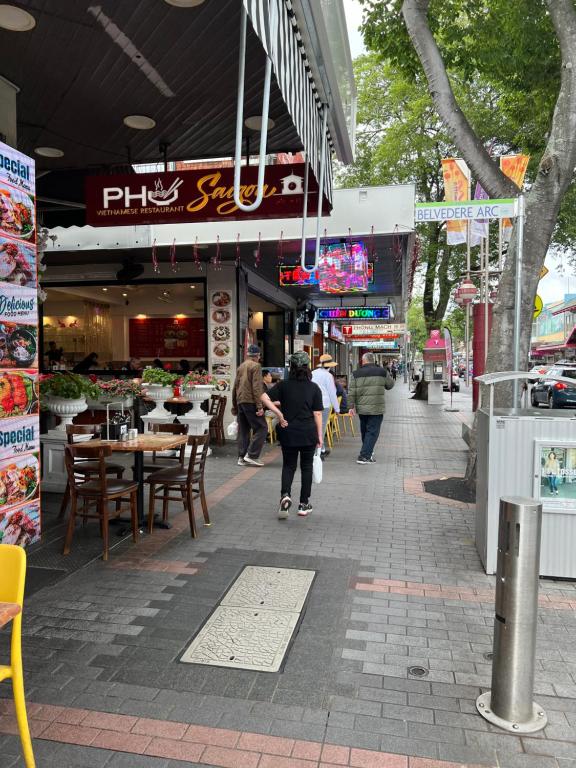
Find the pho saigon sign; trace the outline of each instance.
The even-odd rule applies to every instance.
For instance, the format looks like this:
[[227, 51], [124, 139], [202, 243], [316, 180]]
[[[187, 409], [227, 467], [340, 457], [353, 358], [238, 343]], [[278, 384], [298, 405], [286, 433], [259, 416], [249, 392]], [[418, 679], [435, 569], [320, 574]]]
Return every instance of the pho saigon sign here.
[[[250, 213], [240, 211], [234, 202], [233, 193], [234, 167], [192, 169], [181, 171], [123, 175], [87, 176], [85, 193], [86, 205], [86, 224], [99, 227], [123, 225], [187, 223], [257, 218], [285, 218], [302, 216], [305, 168], [304, 164], [266, 166], [263, 201], [258, 209]], [[251, 203], [256, 199], [258, 166], [242, 167], [241, 180], [241, 198], [244, 203]], [[318, 187], [314, 176], [309, 174], [308, 214], [317, 214]], [[323, 215], [329, 215], [330, 207], [325, 197], [323, 207]]]
[[460, 220], [476, 220], [514, 218], [517, 214], [515, 197], [507, 199], [489, 199], [471, 200], [459, 202], [428, 202], [415, 204], [415, 223], [438, 222]]

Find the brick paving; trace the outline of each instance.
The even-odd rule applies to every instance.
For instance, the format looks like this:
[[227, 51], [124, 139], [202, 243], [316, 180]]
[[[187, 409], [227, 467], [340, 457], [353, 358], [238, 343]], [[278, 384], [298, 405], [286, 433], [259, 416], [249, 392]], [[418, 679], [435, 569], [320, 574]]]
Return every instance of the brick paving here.
[[[506, 768], [576, 768], [576, 589], [573, 582], [542, 581], [536, 665], [536, 699], [547, 711], [550, 723], [543, 732], [524, 738], [499, 731], [476, 714], [474, 700], [490, 683], [494, 579], [484, 574], [474, 547], [472, 505], [454, 505], [422, 492], [422, 477], [463, 474], [467, 449], [460, 436], [469, 401], [464, 393], [453, 398], [460, 412], [448, 413], [409, 399], [402, 383], [392, 391], [374, 466], [356, 466], [357, 442], [348, 434], [326, 462], [323, 485], [314, 489], [315, 511], [309, 519], [291, 518], [284, 524], [274, 518], [279, 485], [278, 450], [269, 450], [264, 469], [237, 468], [232, 449], [217, 450], [209, 461], [208, 484], [212, 527], [201, 527], [198, 540], [190, 539], [186, 517], [171, 505], [173, 528], [115, 548], [107, 565], [98, 561], [32, 596], [27, 602], [24, 620], [24, 652], [28, 703], [37, 762], [41, 768], [176, 768], [180, 766], [221, 766], [225, 768], [455, 768], [467, 765]], [[309, 568], [318, 571], [304, 617], [280, 674], [179, 664], [178, 658], [245, 564]], [[4, 682], [0, 691], [0, 755], [1, 768], [22, 765], [8, 687]], [[417, 680], [407, 669], [414, 665], [425, 667], [427, 676]], [[0, 651], [8, 647], [2, 633]]]

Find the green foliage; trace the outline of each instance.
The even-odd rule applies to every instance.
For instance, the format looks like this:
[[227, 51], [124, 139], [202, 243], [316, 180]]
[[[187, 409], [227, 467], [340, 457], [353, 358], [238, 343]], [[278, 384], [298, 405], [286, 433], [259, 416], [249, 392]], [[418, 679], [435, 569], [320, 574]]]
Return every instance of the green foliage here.
[[449, 329], [451, 334], [454, 346], [456, 346], [465, 340], [465, 311], [460, 307], [456, 306], [444, 319], [443, 325]]
[[142, 382], [148, 384], [154, 384], [164, 386], [172, 386], [178, 377], [178, 375], [162, 369], [153, 367], [149, 367], [144, 370], [142, 378]]
[[411, 335], [411, 343], [413, 347], [421, 353], [429, 336], [426, 326], [423, 310], [423, 297], [421, 296], [413, 296], [407, 312], [407, 328]]
[[40, 384], [40, 391], [41, 395], [58, 397], [68, 399], [78, 399], [82, 397], [93, 399], [99, 398], [100, 390], [98, 386], [88, 378], [80, 375], [68, 372], [60, 372], [42, 377]]

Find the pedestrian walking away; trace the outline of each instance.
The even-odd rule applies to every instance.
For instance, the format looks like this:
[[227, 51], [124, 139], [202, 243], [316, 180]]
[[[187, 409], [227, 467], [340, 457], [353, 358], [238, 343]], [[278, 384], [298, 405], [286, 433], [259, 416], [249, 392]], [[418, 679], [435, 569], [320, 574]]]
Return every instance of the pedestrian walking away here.
[[375, 463], [373, 452], [379, 436], [385, 410], [385, 393], [394, 387], [394, 381], [387, 368], [376, 365], [374, 354], [366, 353], [362, 356], [361, 365], [352, 375], [348, 392], [348, 398], [349, 412], [353, 415], [358, 412], [361, 430], [362, 446], [357, 460], [357, 464], [368, 464]]
[[260, 457], [266, 438], [268, 430], [261, 399], [264, 391], [260, 361], [260, 348], [256, 345], [249, 345], [247, 359], [238, 367], [232, 391], [232, 414], [237, 417], [238, 427], [238, 465], [264, 466]]
[[[335, 381], [329, 370], [337, 365], [329, 354], [322, 354], [319, 359], [319, 365], [312, 373], [312, 381], [319, 386], [322, 394], [323, 405], [322, 420], [322, 432], [324, 441], [331, 408], [337, 413], [341, 412], [338, 400]], [[323, 458], [331, 452], [326, 449], [325, 442], [323, 442], [322, 454]]]
[[[321, 448], [323, 441], [323, 427], [322, 414], [323, 410], [322, 393], [318, 385], [313, 382], [310, 367], [310, 357], [304, 352], [300, 351], [290, 356], [289, 379], [276, 383], [262, 398], [265, 407], [275, 413], [278, 419], [279, 427], [277, 434], [282, 449], [283, 461], [281, 483], [281, 495], [278, 513], [279, 520], [287, 520], [292, 503], [292, 484], [300, 456], [301, 481], [300, 500], [298, 510], [298, 516], [305, 517], [312, 513], [311, 496], [314, 454], [317, 448]], [[279, 409], [274, 403], [280, 403]]]

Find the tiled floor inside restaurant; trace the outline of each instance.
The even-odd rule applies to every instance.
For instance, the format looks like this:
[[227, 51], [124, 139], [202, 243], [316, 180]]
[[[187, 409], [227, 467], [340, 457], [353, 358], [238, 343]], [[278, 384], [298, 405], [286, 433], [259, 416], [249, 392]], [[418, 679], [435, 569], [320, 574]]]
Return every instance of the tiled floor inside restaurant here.
[[[179, 766], [219, 766], [226, 768], [450, 768], [467, 765], [506, 768], [576, 768], [576, 583], [542, 580], [538, 625], [535, 698], [549, 716], [546, 729], [530, 736], [511, 735], [487, 723], [476, 711], [475, 698], [490, 687], [494, 578], [484, 574], [474, 545], [474, 506], [430, 496], [423, 491], [421, 478], [463, 474], [467, 452], [461, 436], [462, 422], [470, 419], [470, 398], [463, 393], [454, 396], [455, 413], [409, 399], [407, 387], [400, 381], [390, 397], [374, 465], [357, 465], [358, 438], [344, 437], [324, 464], [324, 482], [313, 489], [314, 513], [308, 518], [276, 519], [281, 459], [277, 448], [267, 448], [264, 468], [237, 467], [233, 445], [215, 449], [206, 469], [212, 527], [203, 527], [198, 511], [199, 538], [191, 540], [187, 518], [174, 502], [171, 507], [172, 528], [143, 536], [137, 545], [112, 533], [114, 545], [108, 564], [101, 561], [95, 532], [77, 530], [70, 562], [60, 556], [62, 528], [52, 527], [45, 551], [30, 556], [34, 584], [25, 606], [23, 645], [28, 708], [38, 768], [175, 768]], [[180, 657], [246, 566], [305, 569], [316, 572], [301, 617], [278, 673], [180, 662]], [[23, 766], [8, 683], [0, 684], [0, 767]], [[46, 497], [46, 520], [55, 519], [59, 499]], [[7, 649], [7, 633], [0, 635], [1, 659]], [[411, 667], [423, 667], [423, 678], [411, 673]]]

